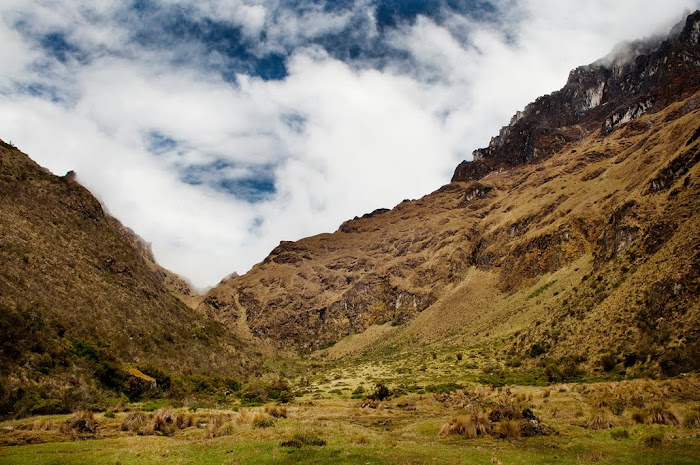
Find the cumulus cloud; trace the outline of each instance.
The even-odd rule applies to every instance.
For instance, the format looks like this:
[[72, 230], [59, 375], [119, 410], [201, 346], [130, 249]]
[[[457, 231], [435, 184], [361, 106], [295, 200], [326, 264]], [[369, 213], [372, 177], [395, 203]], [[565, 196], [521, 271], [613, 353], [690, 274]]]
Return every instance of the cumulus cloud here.
[[[570, 69], [606, 55], [617, 42], [664, 30], [681, 19], [682, 11], [700, 6], [696, 0], [621, 1], [564, 2], [553, 0], [496, 0], [487, 14], [443, 5], [437, 12], [404, 16], [389, 28], [378, 21], [379, 1], [361, 0], [338, 7], [320, 0], [303, 3], [267, 1], [180, 0], [144, 1], [142, 11], [133, 11], [118, 1], [7, 1], [0, 5], [0, 60], [0, 138], [13, 141], [40, 163], [60, 175], [74, 168], [79, 179], [124, 223], [152, 243], [156, 258], [165, 266], [192, 279], [199, 286], [211, 285], [233, 271], [244, 272], [281, 241], [334, 230], [345, 219], [428, 193], [447, 182], [455, 165], [489, 140], [512, 115], [537, 96], [562, 87]], [[281, 66], [273, 80], [265, 70]]]

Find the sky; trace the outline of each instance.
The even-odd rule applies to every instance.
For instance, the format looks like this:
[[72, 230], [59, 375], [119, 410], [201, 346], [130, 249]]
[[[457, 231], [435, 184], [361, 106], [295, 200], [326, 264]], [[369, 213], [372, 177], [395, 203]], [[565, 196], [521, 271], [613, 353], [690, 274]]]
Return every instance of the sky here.
[[0, 9], [0, 139], [11, 142], [58, 176], [74, 169], [78, 178], [103, 204], [107, 211], [150, 243], [157, 261], [203, 289], [233, 272], [243, 274], [281, 242], [335, 230], [346, 219], [422, 196], [449, 182], [455, 166], [489, 141], [514, 113], [539, 96], [563, 87], [570, 70], [607, 55], [617, 43], [665, 33], [690, 10], [700, 9], [700, 0], [187, 0], [1, 0]]

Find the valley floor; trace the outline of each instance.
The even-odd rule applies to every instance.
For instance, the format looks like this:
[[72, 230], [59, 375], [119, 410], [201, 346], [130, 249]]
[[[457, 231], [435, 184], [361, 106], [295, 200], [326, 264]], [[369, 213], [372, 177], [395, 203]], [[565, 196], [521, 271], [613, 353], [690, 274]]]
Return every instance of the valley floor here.
[[[577, 464], [589, 463], [678, 464], [700, 464], [700, 378], [690, 376], [666, 381], [639, 380], [584, 384], [560, 384], [549, 386], [515, 386], [499, 388], [478, 384], [460, 389], [421, 394], [404, 394], [381, 401], [331, 392], [309, 393], [285, 405], [246, 407], [236, 406], [226, 409], [164, 408], [149, 413], [144, 405], [133, 404], [112, 412], [29, 418], [0, 423], [0, 464], [125, 464], [154, 463], [182, 464], [315, 463], [400, 464], [442, 463], [451, 464]], [[526, 437], [524, 410], [528, 409], [542, 428], [535, 437]], [[472, 439], [468, 436], [477, 431], [483, 433]]]

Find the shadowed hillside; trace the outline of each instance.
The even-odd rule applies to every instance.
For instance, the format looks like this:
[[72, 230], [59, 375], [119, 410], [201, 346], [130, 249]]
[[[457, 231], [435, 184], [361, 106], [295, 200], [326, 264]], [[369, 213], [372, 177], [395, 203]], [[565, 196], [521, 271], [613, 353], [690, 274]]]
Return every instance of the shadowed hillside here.
[[[137, 378], [128, 374], [129, 369], [138, 368], [169, 384], [176, 382], [170, 376], [208, 375], [219, 374], [237, 377], [248, 372], [252, 364], [246, 353], [251, 353], [220, 324], [196, 313], [171, 294], [168, 287], [181, 294], [188, 294], [188, 284], [156, 265], [143, 241], [103, 211], [99, 202], [69, 174], [59, 178], [40, 167], [11, 145], [0, 143], [0, 300], [0, 333], [3, 339], [0, 354], [0, 413], [48, 413], [101, 404], [108, 395], [126, 395], [137, 398], [144, 387]], [[189, 388], [185, 382], [180, 388], [185, 392]]]

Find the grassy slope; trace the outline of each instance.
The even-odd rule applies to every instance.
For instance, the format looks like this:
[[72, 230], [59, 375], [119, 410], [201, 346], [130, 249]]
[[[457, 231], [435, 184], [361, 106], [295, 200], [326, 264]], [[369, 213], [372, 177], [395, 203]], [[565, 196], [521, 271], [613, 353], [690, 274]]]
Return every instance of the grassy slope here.
[[[285, 344], [309, 348], [305, 341], [332, 346], [315, 354], [321, 360], [338, 360], [371, 354], [376, 358], [397, 350], [420, 366], [425, 354], [436, 350], [456, 353], [484, 345], [499, 364], [514, 358], [526, 358], [534, 343], [543, 346], [551, 359], [578, 357], [589, 371], [601, 371], [601, 359], [612, 355], [619, 370], [624, 357], [630, 354], [638, 359], [630, 374], [655, 373], [666, 354], [677, 350], [679, 359], [668, 375], [695, 368], [688, 355], [697, 344], [700, 309], [697, 297], [700, 225], [697, 212], [700, 110], [695, 107], [697, 96], [627, 124], [605, 137], [595, 133], [546, 160], [490, 175], [478, 182], [451, 184], [421, 199], [402, 203], [389, 212], [348, 222], [339, 232], [316, 236], [282, 246], [249, 273], [212, 290], [208, 296], [217, 303], [214, 314], [226, 322], [248, 323], [254, 332]], [[482, 198], [465, 199], [475, 188], [491, 190]], [[665, 179], [666, 186], [652, 191], [652, 180]], [[248, 306], [245, 320], [241, 316], [242, 302]], [[541, 356], [526, 368], [543, 363]], [[679, 158], [687, 169], [677, 169]], [[406, 310], [408, 321], [399, 317]], [[237, 306], [229, 303], [240, 296]], [[411, 306], [418, 301], [428, 305]]]
[[179, 377], [194, 373], [240, 376], [248, 370], [253, 348], [246, 348], [218, 323], [189, 309], [170, 293], [166, 286], [178, 280], [158, 267], [139, 246], [141, 241], [115, 219], [104, 213], [98, 201], [84, 188], [68, 176], [59, 178], [40, 167], [16, 149], [3, 143], [0, 147], [0, 326], [3, 338], [0, 356], [2, 413], [70, 409], [94, 401], [111, 378], [131, 367], [156, 367]]

